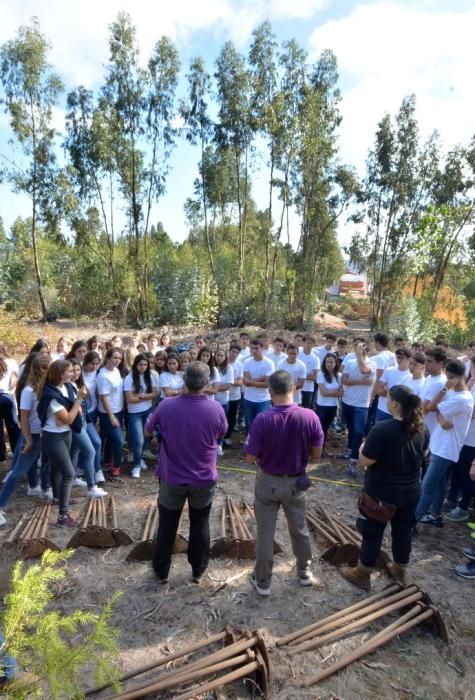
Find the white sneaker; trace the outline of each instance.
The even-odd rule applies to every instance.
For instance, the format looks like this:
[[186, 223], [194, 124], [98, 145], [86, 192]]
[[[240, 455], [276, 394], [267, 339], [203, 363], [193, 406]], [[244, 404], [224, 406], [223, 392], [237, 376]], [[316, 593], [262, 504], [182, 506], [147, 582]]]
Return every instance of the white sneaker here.
[[143, 457], [148, 459], [155, 460], [156, 458], [156, 454], [151, 451], [150, 449], [147, 449], [143, 451]]
[[43, 491], [42, 492], [42, 497], [47, 500], [53, 500], [53, 491], [51, 487]]
[[28, 486], [27, 491], [27, 496], [41, 496], [42, 494], [42, 490], [40, 485], [35, 486], [37, 487], [32, 488]]
[[102, 469], [100, 469], [96, 471], [95, 476], [95, 480], [96, 484], [103, 483], [105, 483], [106, 480], [103, 473]]
[[224, 454], [223, 449], [221, 445], [218, 445], [217, 450], [217, 455], [219, 456], [223, 456]]
[[132, 451], [129, 451], [127, 457], [127, 462], [129, 463], [133, 463], [134, 461], [134, 455]]
[[2, 484], [4, 484], [7, 480], [10, 474], [11, 474], [11, 470], [9, 470], [5, 475], [1, 483]]
[[271, 595], [271, 591], [270, 587], [268, 588], [263, 588], [259, 586], [256, 579], [255, 572], [252, 572], [250, 576], [250, 580], [255, 589], [260, 596], [267, 597]]
[[87, 482], [84, 480], [78, 477], [76, 477], [73, 482], [73, 487], [80, 487], [87, 486]]
[[0, 511], [0, 527], [5, 526], [7, 522], [7, 521], [4, 515], [4, 511]]
[[141, 470], [140, 465], [139, 467], [135, 467], [132, 469], [131, 476], [132, 478], [136, 479], [140, 478]]
[[142, 458], [140, 465], [141, 470], [147, 470], [148, 466]]
[[299, 577], [300, 585], [306, 587], [320, 584], [319, 581], [310, 570], [299, 571]]
[[223, 440], [223, 444], [227, 446], [231, 446], [232, 444], [232, 442], [230, 438], [226, 438]]
[[96, 485], [89, 489], [88, 490], [87, 494], [89, 498], [90, 497], [100, 498], [106, 496], [107, 496], [107, 492], [101, 488]]

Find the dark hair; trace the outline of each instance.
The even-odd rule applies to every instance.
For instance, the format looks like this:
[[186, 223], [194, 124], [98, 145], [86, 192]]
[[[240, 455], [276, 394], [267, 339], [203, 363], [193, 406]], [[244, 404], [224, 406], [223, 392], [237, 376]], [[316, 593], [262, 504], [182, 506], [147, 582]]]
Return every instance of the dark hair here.
[[139, 394], [142, 392], [141, 384], [140, 379], [141, 375], [137, 368], [138, 364], [143, 361], [147, 363], [147, 368], [143, 374], [144, 382], [148, 393], [152, 393], [152, 383], [150, 370], [149, 361], [145, 353], [138, 353], [134, 359], [131, 370], [134, 393]]
[[40, 351], [45, 348], [47, 348], [49, 352], [50, 350], [50, 345], [46, 339], [42, 338], [39, 338], [34, 344], [31, 348], [28, 354], [34, 353], [35, 352], [36, 353]]
[[178, 354], [176, 346], [172, 345], [168, 345], [165, 349], [164, 352], [168, 353], [167, 354], [167, 355], [174, 354]]
[[302, 337], [304, 342], [311, 341], [314, 345], [316, 341], [315, 337], [309, 334], [308, 334]]
[[0, 379], [2, 379], [4, 377], [8, 370], [8, 367], [4, 359], [2, 358], [0, 358]]
[[387, 348], [389, 344], [389, 337], [387, 333], [383, 333], [379, 332], [380, 333], [375, 333], [373, 337], [374, 342], [379, 344], [383, 346], [383, 348]]
[[402, 347], [404, 348], [398, 348], [395, 352], [396, 357], [399, 356], [403, 356], [407, 358], [407, 359], [411, 357], [412, 353], [411, 352], [408, 348]]
[[98, 360], [100, 363], [100, 357], [97, 351], [92, 350], [88, 352], [85, 354], [83, 362], [83, 367], [84, 367], [95, 360]]
[[179, 357], [178, 353], [171, 353], [167, 355], [167, 370], [168, 368], [168, 363], [171, 359], [172, 360], [176, 361], [178, 365], [178, 370], [180, 365]]
[[97, 335], [93, 335], [86, 341], [86, 345], [89, 352], [90, 352], [94, 351], [93, 347], [92, 347], [94, 343], [96, 343], [100, 344], [100, 340], [98, 336]]
[[399, 342], [404, 342], [405, 344], [405, 340], [404, 336], [400, 335], [394, 337], [394, 343]]
[[81, 347], [85, 347], [87, 351], [87, 345], [86, 341], [82, 340], [78, 340], [73, 343], [73, 344], [70, 351], [67, 355], [65, 359], [69, 359], [70, 360], [75, 359], [75, 354], [77, 350]]
[[334, 333], [328, 332], [324, 334], [324, 339], [334, 341], [338, 340], [337, 339], [337, 337]]
[[232, 342], [229, 347], [229, 350], [234, 349], [240, 352], [241, 350], [240, 346], [236, 343]]
[[155, 352], [155, 356], [153, 356], [153, 353], [145, 353], [145, 355], [151, 359], [154, 357], [155, 361], [158, 359], [164, 360], [165, 364], [163, 368], [158, 368], [155, 363], [156, 371], [160, 374], [165, 371], [166, 371], [166, 366], [168, 358], [166, 351], [162, 350]]
[[335, 361], [334, 377], [336, 377], [338, 370], [339, 365], [339, 361], [337, 357], [334, 353], [329, 352], [325, 356], [321, 366], [321, 370], [327, 382], [330, 383], [332, 382], [332, 377], [329, 372], [326, 366], [326, 362], [328, 358], [333, 358]]
[[417, 363], [421, 364], [425, 364], [425, 357], [423, 353], [421, 352], [414, 352], [412, 353], [412, 357]]
[[449, 343], [447, 339], [446, 339], [442, 336], [437, 336], [435, 339], [434, 344], [437, 346], [441, 346], [445, 348], [446, 349], [448, 349], [449, 345]]
[[210, 369], [211, 370], [215, 367], [215, 363], [213, 354], [212, 354], [210, 349], [208, 346], [204, 346], [198, 351], [197, 361], [202, 362], [201, 358], [204, 352], [205, 352], [209, 353], [210, 357], [209, 361], [206, 363]]
[[424, 414], [421, 399], [407, 387], [403, 385], [397, 385], [388, 390], [389, 395], [391, 399], [399, 404], [401, 411], [402, 424], [404, 428], [409, 435], [414, 435], [424, 430]]
[[239, 338], [241, 338], [245, 337], [249, 338], [249, 333], [244, 331], [240, 332]]
[[[79, 377], [75, 382], [78, 389], [79, 389], [85, 385], [84, 383], [84, 379], [82, 375], [82, 370], [81, 373]], [[70, 358], [70, 360], [69, 360], [73, 366], [79, 366], [81, 369], [81, 363], [77, 360], [74, 358]]]
[[[27, 382], [33, 360], [41, 354], [38, 352], [33, 352], [28, 355], [23, 364], [21, 376], [18, 379], [15, 389], [15, 397], [19, 407], [21, 393]], [[6, 371], [7, 367], [3, 360], [0, 358], [0, 378], [2, 378]], [[3, 370], [2, 364], [5, 364], [5, 370]]]
[[433, 346], [425, 350], [425, 355], [433, 358], [436, 362], [445, 363], [447, 360], [447, 354], [445, 349], [441, 346]]
[[273, 341], [274, 343], [279, 342], [283, 344], [285, 347], [285, 340], [284, 338], [280, 336], [276, 336]]
[[445, 368], [445, 373], [449, 372], [454, 375], [458, 377], [465, 377], [465, 367], [464, 363], [460, 360], [456, 359], [451, 359], [446, 363]]
[[345, 346], [345, 348], [348, 344], [347, 340], [348, 339], [341, 337], [337, 339], [337, 346]]
[[274, 395], [286, 395], [293, 392], [293, 381], [291, 375], [287, 372], [283, 370], [277, 370], [270, 375], [269, 380], [269, 387]]
[[189, 364], [184, 374], [184, 382], [188, 390], [193, 393], [196, 393], [203, 389], [207, 385], [210, 375], [210, 368], [206, 363], [199, 361], [194, 361]]
[[105, 367], [108, 360], [110, 360], [114, 353], [120, 353], [123, 363], [123, 352], [121, 348], [114, 347], [110, 347], [106, 352], [103, 359], [101, 367]]
[[290, 350], [296, 350], [298, 353], [299, 349], [298, 346], [294, 343], [293, 342], [289, 342], [287, 345], [287, 351]]
[[60, 385], [61, 378], [64, 373], [72, 364], [70, 360], [56, 360], [49, 365], [47, 373], [45, 374], [44, 381], [40, 386], [37, 393], [38, 398], [40, 398], [43, 390], [44, 384], [48, 382], [56, 386]]
[[250, 345], [256, 346], [263, 347], [263, 343], [261, 339], [257, 337], [253, 337], [250, 342]]
[[[352, 340], [352, 344], [357, 343], [362, 343], [366, 344], [366, 340], [364, 336], [354, 336]], [[378, 335], [377, 333], [376, 335]], [[384, 335], [383, 333], [382, 335]], [[379, 342], [378, 340], [377, 342]]]
[[224, 359], [223, 364], [222, 362], [220, 366], [216, 361], [216, 353], [214, 357], [215, 365], [218, 370], [222, 375], [226, 374], [228, 367], [228, 356], [227, 352], [223, 349], [221, 348], [217, 348], [219, 349], [215, 352], [222, 352], [224, 353]]

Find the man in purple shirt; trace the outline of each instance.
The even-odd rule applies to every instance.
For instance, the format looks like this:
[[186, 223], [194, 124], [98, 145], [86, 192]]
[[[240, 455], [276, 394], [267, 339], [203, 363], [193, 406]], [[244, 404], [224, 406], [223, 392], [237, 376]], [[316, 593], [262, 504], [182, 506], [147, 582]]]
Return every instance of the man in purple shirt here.
[[269, 377], [269, 388], [273, 405], [272, 409], [258, 415], [253, 422], [245, 444], [246, 460], [251, 463], [256, 462], [258, 466], [255, 485], [255, 514], [257, 523], [256, 556], [255, 570], [251, 575], [251, 581], [260, 595], [269, 596], [273, 565], [273, 541], [277, 517], [280, 506], [284, 509], [295, 556], [300, 584], [304, 586], [312, 585], [315, 581], [310, 570], [312, 556], [309, 532], [306, 523], [306, 484], [305, 469], [309, 458], [320, 458], [324, 439], [324, 435], [318, 418], [312, 410], [297, 406], [293, 400], [293, 380], [288, 372], [279, 369]]
[[225, 434], [228, 426], [223, 408], [218, 402], [208, 400], [204, 392], [208, 382], [210, 371], [208, 366], [201, 362], [191, 362], [184, 375], [185, 393], [178, 397], [165, 399], [148, 418], [145, 427], [145, 435], [150, 438], [157, 429], [160, 435], [161, 443], [156, 472], [160, 480], [158, 503], [159, 511], [159, 526], [152, 563], [160, 583], [167, 583], [174, 543], [183, 507], [188, 498], [190, 528], [188, 550], [188, 560], [192, 568], [192, 582], [199, 583], [208, 565], [210, 545], [209, 517], [217, 475], [216, 463], [217, 455], [217, 440]]

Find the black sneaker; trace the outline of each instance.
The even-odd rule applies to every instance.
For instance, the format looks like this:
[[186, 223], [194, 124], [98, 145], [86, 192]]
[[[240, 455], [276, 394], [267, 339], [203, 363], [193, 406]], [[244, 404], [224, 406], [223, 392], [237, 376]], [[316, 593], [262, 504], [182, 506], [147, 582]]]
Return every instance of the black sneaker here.
[[463, 553], [469, 560], [474, 561], [475, 561], [475, 545], [470, 545], [472, 546], [466, 547], [463, 549]]
[[434, 517], [431, 513], [427, 513], [418, 521], [422, 524], [432, 525], [433, 527], [442, 528], [444, 525], [442, 516], [438, 516]]

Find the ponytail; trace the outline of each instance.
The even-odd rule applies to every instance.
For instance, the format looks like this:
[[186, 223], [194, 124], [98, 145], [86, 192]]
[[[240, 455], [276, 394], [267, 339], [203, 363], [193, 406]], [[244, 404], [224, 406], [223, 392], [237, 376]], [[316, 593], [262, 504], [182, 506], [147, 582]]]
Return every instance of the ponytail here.
[[391, 388], [389, 392], [391, 399], [399, 404], [400, 408], [402, 423], [406, 431], [410, 435], [414, 435], [423, 431], [424, 427], [424, 417], [421, 399], [411, 391], [408, 387], [402, 385], [398, 385]]

